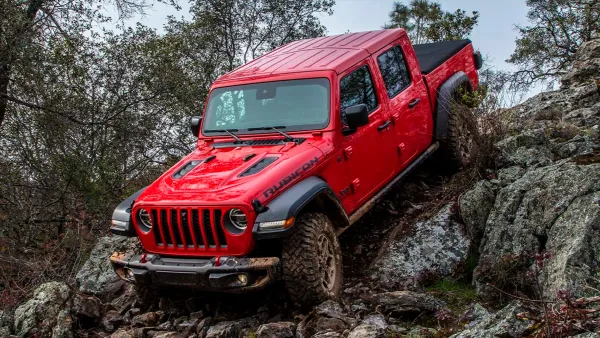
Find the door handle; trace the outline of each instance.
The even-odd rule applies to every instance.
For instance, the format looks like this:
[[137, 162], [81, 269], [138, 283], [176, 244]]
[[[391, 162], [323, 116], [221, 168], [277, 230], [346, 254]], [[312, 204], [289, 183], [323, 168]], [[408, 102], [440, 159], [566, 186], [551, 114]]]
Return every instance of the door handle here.
[[389, 120], [388, 119], [385, 123], [379, 126], [378, 127], [378, 131], [382, 131], [384, 130], [391, 125], [391, 121]]
[[418, 98], [413, 99], [409, 104], [408, 103], [409, 108], [413, 108], [420, 103], [420, 99]]

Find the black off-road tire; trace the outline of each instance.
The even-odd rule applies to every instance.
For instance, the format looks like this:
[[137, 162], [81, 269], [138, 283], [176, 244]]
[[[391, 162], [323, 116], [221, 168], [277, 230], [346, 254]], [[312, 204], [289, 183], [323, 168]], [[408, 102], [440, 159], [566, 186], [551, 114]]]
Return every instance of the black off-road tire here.
[[443, 171], [449, 173], [454, 173], [468, 166], [474, 162], [478, 149], [478, 144], [479, 134], [477, 128], [477, 124], [471, 108], [464, 103], [459, 102], [459, 100], [454, 100], [451, 106], [451, 111], [448, 118], [447, 134], [446, 138], [440, 140], [439, 164]]
[[295, 230], [293, 234], [284, 240], [282, 257], [283, 263], [283, 278], [289, 293], [293, 301], [305, 307], [338, 297], [342, 286], [342, 258], [340, 245], [333, 225], [326, 215], [319, 213], [306, 213], [299, 216], [294, 226]]

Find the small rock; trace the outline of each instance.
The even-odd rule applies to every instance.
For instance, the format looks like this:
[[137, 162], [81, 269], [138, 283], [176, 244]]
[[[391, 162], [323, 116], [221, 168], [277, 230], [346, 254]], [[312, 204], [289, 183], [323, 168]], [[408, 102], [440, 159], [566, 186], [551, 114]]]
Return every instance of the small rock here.
[[134, 338], [134, 336], [128, 331], [121, 329], [119, 329], [110, 336], [110, 338]]
[[257, 329], [255, 337], [258, 338], [293, 338], [296, 327], [296, 324], [292, 322], [277, 322], [275, 323], [263, 324]]
[[385, 331], [388, 326], [383, 315], [378, 314], [376, 315], [371, 315], [364, 318], [362, 322], [349, 333], [348, 338], [365, 338], [384, 337]]
[[421, 312], [425, 311], [430, 312], [434, 312], [441, 309], [446, 308], [446, 304], [442, 301], [428, 294], [409, 291], [396, 291], [392, 292], [388, 292], [375, 295], [369, 300], [372, 304], [381, 306], [386, 312], [393, 312], [397, 313], [408, 312]]
[[52, 331], [52, 338], [70, 338], [74, 337], [73, 332], [73, 319], [66, 310], [62, 310], [59, 314], [57, 318], [56, 324]]
[[112, 310], [106, 312], [106, 313], [102, 319], [101, 324], [105, 331], [110, 333], [113, 332], [119, 327], [123, 324], [123, 318], [118, 311]]
[[198, 324], [196, 330], [198, 336], [202, 338], [203, 336], [204, 338], [206, 334], [210, 325], [211, 325], [212, 319], [211, 317], [209, 317], [202, 319]]
[[165, 321], [167, 322], [162, 323], [155, 328], [156, 330], [163, 331], [172, 331], [174, 328], [173, 324], [169, 321]]
[[334, 331], [325, 331], [321, 332], [318, 332], [311, 337], [312, 338], [339, 338], [343, 336], [342, 334]]
[[228, 321], [220, 322], [214, 325], [209, 328], [206, 334], [206, 338], [215, 338], [219, 337], [228, 338], [228, 337], [235, 338], [240, 334], [242, 330], [247, 328], [254, 329], [258, 327], [258, 323], [256, 319], [252, 317], [246, 318], [234, 321]]
[[149, 313], [140, 314], [133, 317], [131, 321], [131, 325], [134, 327], [152, 327], [157, 325], [160, 319], [160, 315], [158, 313], [154, 312], [147, 312]]
[[198, 319], [190, 319], [192, 320], [187, 320], [182, 322], [177, 325], [177, 330], [181, 332], [185, 335], [189, 335], [192, 333], [196, 332], [196, 329], [200, 320]]
[[100, 300], [94, 297], [84, 296], [79, 296], [74, 297], [72, 310], [77, 317], [85, 317], [96, 320], [100, 318], [101, 314], [101, 304]]
[[[437, 332], [437, 330], [432, 328], [428, 328], [419, 326], [414, 326], [406, 335], [406, 337], [410, 338], [435, 337]], [[476, 337], [482, 337], [480, 336], [473, 336]], [[491, 336], [486, 336], [489, 337]]]
[[325, 331], [329, 330], [336, 331], [342, 331], [348, 327], [348, 326], [345, 322], [340, 319], [336, 318], [321, 317], [317, 319], [316, 327], [317, 331]]
[[168, 332], [159, 332], [154, 335], [153, 338], [184, 338], [188, 337], [188, 336], [178, 332], [172, 331]]
[[473, 326], [482, 319], [490, 315], [490, 313], [482, 306], [478, 302], [469, 307], [466, 311], [462, 313], [458, 321], [463, 324], [469, 326]]
[[389, 325], [387, 328], [386, 332], [393, 337], [396, 336], [403, 334], [404, 334], [409, 330], [405, 328], [394, 324], [395, 325]]
[[206, 315], [204, 311], [200, 310], [201, 311], [198, 311], [190, 313], [190, 318], [193, 319], [200, 319], [205, 317]]

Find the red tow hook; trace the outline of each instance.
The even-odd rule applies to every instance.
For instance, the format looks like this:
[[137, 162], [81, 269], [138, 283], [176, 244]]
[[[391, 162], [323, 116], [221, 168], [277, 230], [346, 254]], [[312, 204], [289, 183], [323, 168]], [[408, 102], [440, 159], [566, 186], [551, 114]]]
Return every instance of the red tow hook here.
[[143, 253], [142, 254], [140, 259], [140, 263], [146, 263], [147, 261], [147, 253], [145, 252]]
[[218, 267], [222, 265], [221, 264], [220, 260], [221, 256], [216, 256], [214, 260], [214, 266]]

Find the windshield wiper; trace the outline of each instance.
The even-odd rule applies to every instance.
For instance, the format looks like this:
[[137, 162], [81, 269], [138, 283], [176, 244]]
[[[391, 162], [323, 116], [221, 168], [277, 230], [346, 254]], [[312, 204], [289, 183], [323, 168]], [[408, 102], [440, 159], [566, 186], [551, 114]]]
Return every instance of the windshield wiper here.
[[260, 130], [273, 130], [279, 133], [285, 137], [284, 141], [289, 142], [295, 141], [293, 140], [295, 139], [288, 134], [278, 129], [283, 129], [287, 127], [283, 126], [272, 126], [270, 127], [255, 127], [246, 129], [249, 131]]
[[204, 132], [224, 132], [228, 134], [236, 140], [235, 144], [236, 143], [244, 143], [244, 141], [234, 134], [233, 131], [237, 132], [239, 130], [237, 129], [215, 129], [213, 130], [204, 130]]

